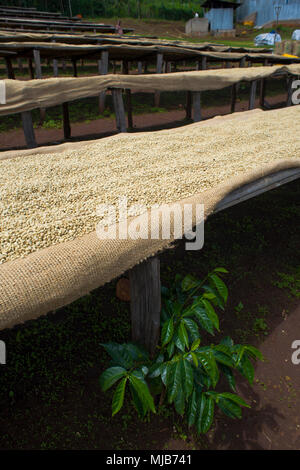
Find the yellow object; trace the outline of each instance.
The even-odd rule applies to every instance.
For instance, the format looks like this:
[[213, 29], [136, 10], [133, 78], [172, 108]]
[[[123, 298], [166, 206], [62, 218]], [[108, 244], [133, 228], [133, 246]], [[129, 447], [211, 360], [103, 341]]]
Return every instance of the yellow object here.
[[254, 22], [252, 21], [244, 21], [243, 24], [245, 26], [253, 26], [254, 24]]
[[297, 56], [285, 53], [283, 54], [282, 55], [282, 56], [292, 58], [300, 58]]

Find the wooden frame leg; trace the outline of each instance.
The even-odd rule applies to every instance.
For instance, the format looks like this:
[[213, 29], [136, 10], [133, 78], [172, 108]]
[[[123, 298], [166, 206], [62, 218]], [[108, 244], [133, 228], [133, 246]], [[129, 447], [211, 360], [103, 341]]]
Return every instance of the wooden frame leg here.
[[237, 92], [237, 85], [239, 84], [233, 84], [231, 88], [231, 113], [234, 113], [235, 111], [236, 102]]
[[148, 350], [151, 355], [154, 355], [159, 340], [160, 328], [161, 298], [160, 265], [159, 257], [154, 257], [149, 259], [133, 268], [129, 273], [130, 285], [131, 308], [132, 340], [142, 345]]
[[30, 111], [26, 111], [21, 113], [22, 119], [23, 129], [27, 146], [29, 148], [33, 148], [37, 147], [34, 130], [33, 125], [31, 112]]
[[127, 132], [126, 119], [126, 118], [123, 99], [122, 94], [122, 89], [112, 89], [112, 95], [115, 113], [117, 130], [120, 132]]
[[[102, 51], [101, 54], [101, 62], [100, 60], [98, 64], [99, 66], [99, 74], [101, 75], [105, 75], [108, 73], [109, 59], [109, 55], [108, 51]], [[100, 114], [104, 112], [105, 108], [106, 96], [106, 91], [99, 93], [99, 110]]]
[[63, 125], [64, 137], [65, 139], [69, 139], [71, 136], [71, 128], [70, 123], [69, 112], [68, 103], [66, 102], [62, 104], [63, 118]]
[[[157, 56], [157, 62], [156, 69], [156, 73], [161, 74], [163, 71], [163, 55], [162, 53], [158, 53]], [[155, 107], [159, 107], [160, 103], [160, 92], [156, 90], [154, 99], [155, 105]]]
[[201, 113], [201, 92], [193, 92], [192, 97], [193, 95], [193, 120], [194, 122], [198, 122], [201, 121], [202, 118]]
[[292, 76], [288, 76], [287, 81], [287, 98], [286, 105], [287, 107], [292, 106], [292, 95], [294, 90], [293, 90], [292, 86], [294, 79]]
[[192, 118], [192, 93], [191, 91], [187, 91], [186, 100], [186, 118], [187, 120], [191, 120]]
[[254, 81], [251, 81], [250, 93], [249, 104], [249, 110], [251, 110], [255, 108], [256, 95], [257, 85], [257, 80], [252, 80]]

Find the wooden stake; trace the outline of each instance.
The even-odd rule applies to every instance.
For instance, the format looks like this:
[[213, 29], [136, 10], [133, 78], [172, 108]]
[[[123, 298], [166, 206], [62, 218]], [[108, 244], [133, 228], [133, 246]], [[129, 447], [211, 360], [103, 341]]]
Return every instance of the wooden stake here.
[[25, 111], [21, 113], [22, 119], [23, 129], [27, 146], [29, 148], [33, 148], [37, 147], [34, 130], [33, 125], [31, 112], [29, 111]]
[[62, 104], [63, 118], [63, 123], [64, 137], [65, 139], [69, 139], [71, 136], [71, 128], [70, 123], [69, 112], [68, 103], [66, 102]]
[[199, 92], [193, 92], [193, 111], [194, 109], [193, 116], [193, 120], [194, 122], [198, 122], [201, 121], [202, 118], [201, 113], [201, 93]]
[[112, 96], [113, 100], [116, 119], [116, 126], [118, 131], [121, 132], [127, 132], [126, 121], [123, 99], [122, 94], [122, 90], [120, 89], [112, 89]]
[[138, 74], [142, 74], [143, 72], [142, 62], [140, 61], [138, 61]]
[[201, 68], [202, 70], [206, 70], [207, 68], [207, 57], [205, 56], [203, 56], [201, 60]]
[[129, 273], [130, 285], [131, 307], [132, 340], [144, 346], [153, 357], [155, 353], [159, 338], [160, 328], [161, 298], [160, 263], [158, 258], [154, 257], [134, 267]]

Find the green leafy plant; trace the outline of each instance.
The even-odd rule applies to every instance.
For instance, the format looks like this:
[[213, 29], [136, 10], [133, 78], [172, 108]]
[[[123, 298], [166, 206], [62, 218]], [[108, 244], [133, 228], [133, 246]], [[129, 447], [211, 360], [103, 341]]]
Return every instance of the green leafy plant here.
[[213, 423], [215, 404], [226, 415], [232, 418], [241, 418], [243, 407], [251, 407], [236, 393], [216, 391], [216, 387], [222, 374], [226, 377], [231, 391], [236, 392], [234, 369], [240, 373], [252, 384], [254, 377], [254, 368], [251, 360], [263, 359], [261, 352], [251, 345], [235, 344], [230, 337], [224, 338], [220, 343], [201, 346], [200, 329], [213, 336], [220, 329], [217, 309], [224, 311], [229, 291], [220, 276], [228, 272], [223, 268], [216, 268], [201, 281], [188, 274], [183, 280], [178, 274], [171, 289], [162, 288], [161, 338], [157, 353], [153, 359], [141, 346], [130, 343], [125, 344], [107, 343], [102, 345], [112, 359], [110, 366], [100, 377], [101, 390], [106, 391], [116, 384], [112, 400], [112, 414], [115, 415], [123, 406], [125, 394], [128, 387], [134, 405], [140, 417], [144, 418], [151, 412], [156, 413], [154, 397], [160, 393], [159, 407], [165, 399], [168, 404], [173, 404], [178, 414], [186, 417], [189, 426], [194, 425], [198, 433], [206, 433]]

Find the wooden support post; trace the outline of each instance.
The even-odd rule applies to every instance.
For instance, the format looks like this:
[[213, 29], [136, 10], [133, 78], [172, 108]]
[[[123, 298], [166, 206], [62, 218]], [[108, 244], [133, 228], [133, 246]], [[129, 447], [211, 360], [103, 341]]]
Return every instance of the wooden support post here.
[[205, 56], [203, 56], [201, 60], [201, 68], [202, 70], [206, 70], [207, 68], [207, 57]]
[[76, 59], [72, 59], [73, 69], [73, 75], [74, 77], [78, 77], [77, 65], [77, 61]]
[[126, 101], [128, 126], [129, 129], [133, 129], [133, 121], [132, 108], [131, 91], [130, 89], [126, 89]]
[[198, 71], [201, 70], [201, 64], [200, 66], [201, 63], [198, 59], [196, 62], [196, 69], [194, 70]]
[[21, 112], [23, 129], [27, 146], [29, 148], [33, 148], [37, 147], [34, 131], [31, 112], [29, 111]]
[[168, 61], [170, 62], [167, 62], [167, 73], [171, 73], [172, 71], [172, 62]]
[[7, 75], [9, 79], [15, 79], [14, 69], [13, 68], [11, 60], [9, 57], [5, 57], [6, 66], [7, 70]]
[[239, 84], [233, 84], [231, 88], [231, 113], [234, 113], [235, 111], [236, 100], [237, 92], [237, 85]]
[[228, 68], [232, 68], [232, 62], [227, 60], [225, 64], [225, 67]]
[[28, 66], [31, 80], [32, 79], [34, 79], [34, 71], [33, 67], [32, 58], [29, 58], [28, 61]]
[[71, 136], [71, 128], [70, 123], [69, 112], [68, 103], [66, 102], [62, 104], [63, 118], [63, 125], [64, 137], [65, 139], [69, 139]]
[[200, 120], [202, 119], [201, 112], [201, 93], [199, 92], [193, 92], [193, 121], [196, 122], [202, 121]]
[[249, 108], [247, 109], [251, 110], [255, 108], [256, 93], [257, 87], [257, 80], [252, 80], [254, 81], [251, 81], [250, 93], [249, 102]]
[[129, 273], [130, 284], [131, 310], [132, 340], [144, 346], [149, 352], [151, 356], [155, 355], [157, 345], [159, 340], [160, 328], [161, 300], [160, 265], [159, 259], [154, 257], [134, 267]]
[[287, 107], [292, 106], [292, 96], [294, 89], [293, 91], [292, 85], [294, 80], [293, 76], [290, 76], [290, 74], [287, 78], [287, 98], [286, 105]]
[[41, 79], [42, 77], [41, 61], [40, 58], [40, 51], [36, 49], [34, 51], [33, 49], [33, 54], [35, 65], [35, 75], [36, 79]]
[[[53, 59], [53, 75], [54, 77], [58, 77], [58, 63], [57, 59]], [[57, 41], [54, 39], [50, 42], [54, 43]]]
[[241, 68], [245, 67], [246, 59], [246, 57], [244, 57], [240, 59], [239, 66]]
[[[36, 49], [34, 51], [33, 49], [33, 54], [35, 65], [35, 75], [36, 79], [42, 79], [42, 72], [40, 56], [40, 51]], [[45, 108], [40, 108], [40, 123], [42, 124], [44, 121], [46, 116], [46, 112]]]
[[186, 118], [187, 120], [191, 120], [192, 118], [192, 93], [191, 91], [187, 91], [186, 100]]
[[[157, 56], [156, 73], [160, 74], [162, 73], [163, 63], [163, 55], [162, 53], [158, 53]], [[160, 103], [160, 92], [156, 90], [154, 100], [155, 104], [155, 107], [159, 107]]]
[[19, 71], [22, 75], [23, 73], [23, 66], [22, 59], [20, 58], [17, 59]]
[[147, 61], [145, 61], [144, 66], [144, 73], [145, 75], [148, 71], [148, 65]]
[[140, 61], [138, 61], [138, 74], [142, 74], [143, 72], [142, 62]]
[[62, 63], [62, 69], [64, 73], [67, 71], [67, 65], [65, 60], [63, 60]]
[[112, 89], [112, 95], [115, 113], [116, 119], [116, 126], [118, 131], [121, 132], [127, 132], [126, 121], [123, 99], [122, 94], [122, 90], [120, 89]]
[[[267, 80], [263, 78], [263, 79], [260, 80], [260, 105], [263, 109], [265, 107], [265, 103], [266, 85]], [[266, 59], [264, 59], [264, 66], [268, 66], [268, 60]]]
[[[108, 51], [102, 51], [101, 54], [101, 61], [99, 61], [101, 64], [101, 68], [99, 69], [99, 73], [100, 75], [104, 75], [108, 74], [109, 59], [109, 55]], [[99, 111], [101, 114], [105, 110], [106, 92], [107, 91], [104, 91], [99, 94]]]

